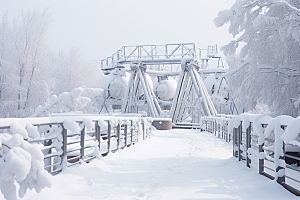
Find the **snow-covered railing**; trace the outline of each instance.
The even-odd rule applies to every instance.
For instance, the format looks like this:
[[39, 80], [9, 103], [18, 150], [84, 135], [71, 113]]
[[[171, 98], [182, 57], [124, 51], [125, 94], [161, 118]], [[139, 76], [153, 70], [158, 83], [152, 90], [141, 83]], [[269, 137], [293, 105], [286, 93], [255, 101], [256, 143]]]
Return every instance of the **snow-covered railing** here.
[[259, 174], [260, 174], [275, 180], [290, 191], [297, 195], [300, 195], [300, 117], [296, 118], [289, 116], [279, 116], [275, 118], [265, 115], [259, 115], [244, 113], [237, 116], [226, 116], [202, 117], [202, 129], [224, 138], [222, 135], [225, 129], [224, 125], [228, 127], [228, 132], [225, 131], [225, 139], [227, 138], [232, 139], [233, 149], [233, 156], [237, 157], [239, 161], [243, 161], [249, 167], [254, 167], [258, 169]]
[[[21, 134], [25, 140], [32, 144], [34, 144], [40, 148], [44, 154], [44, 169], [53, 174], [59, 173], [64, 167], [70, 166], [85, 161], [87, 162], [97, 157], [105, 156], [111, 152], [115, 152], [119, 149], [122, 149], [136, 143], [140, 140], [144, 140], [148, 138], [150, 134], [151, 118], [140, 117], [136, 115], [128, 115], [124, 116], [71, 116], [36, 118], [14, 119], [0, 119], [0, 139], [2, 134], [8, 133], [13, 134]], [[7, 148], [4, 146], [0, 147], [0, 152], [2, 148]]]
[[222, 139], [226, 140], [226, 142], [230, 142], [231, 140], [231, 136], [228, 131], [228, 125], [233, 116], [231, 115], [222, 115], [220, 114], [216, 116], [204, 116], [201, 118], [202, 128], [204, 130], [208, 132], [212, 133]]

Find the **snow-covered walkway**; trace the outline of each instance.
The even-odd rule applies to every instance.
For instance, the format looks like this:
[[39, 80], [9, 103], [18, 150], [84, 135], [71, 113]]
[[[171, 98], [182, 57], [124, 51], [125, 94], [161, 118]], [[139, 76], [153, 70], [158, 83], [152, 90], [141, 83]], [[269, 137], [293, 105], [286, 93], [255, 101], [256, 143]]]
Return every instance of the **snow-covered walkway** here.
[[[232, 153], [232, 148], [230, 144], [206, 132], [200, 132], [193, 130], [172, 130], [170, 131], [154, 131], [150, 139], [133, 146], [110, 155], [99, 160], [94, 160], [88, 164], [83, 164], [66, 170], [60, 174], [54, 177], [53, 187], [49, 189], [45, 189], [39, 194], [29, 191], [23, 200], [46, 200], [61, 199], [78, 200], [96, 199], [125, 200], [123, 199], [142, 200], [146, 199], [157, 200], [167, 200], [184, 199], [188, 200], [205, 199], [272, 199], [285, 200], [298, 198], [293, 195], [276, 183], [260, 175], [252, 169], [247, 168], [244, 164], [231, 157]], [[0, 199], [3, 198], [0, 194]]]

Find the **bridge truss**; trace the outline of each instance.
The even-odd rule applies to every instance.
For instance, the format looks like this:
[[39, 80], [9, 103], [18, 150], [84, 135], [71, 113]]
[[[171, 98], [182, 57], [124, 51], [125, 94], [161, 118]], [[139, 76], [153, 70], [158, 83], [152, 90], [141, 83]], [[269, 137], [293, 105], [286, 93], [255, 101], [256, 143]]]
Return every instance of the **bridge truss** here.
[[[121, 111], [123, 113], [137, 113], [143, 110], [151, 117], [163, 117], [171, 117], [174, 124], [178, 124], [187, 122], [196, 123], [200, 123], [200, 116], [212, 116], [218, 114], [207, 91], [199, 72], [206, 73], [207, 61], [211, 58], [221, 58], [217, 53], [216, 47], [207, 49], [207, 58], [201, 60], [201, 49], [196, 47], [195, 43], [187, 43], [185, 44], [148, 45], [132, 46], [124, 46], [111, 56], [101, 61], [101, 65], [102, 71], [108, 72], [118, 66], [124, 66], [131, 74], [126, 94]], [[167, 116], [165, 112], [161, 109], [160, 102], [153, 91], [146, 77], [146, 74], [157, 77], [176, 76], [178, 83], [175, 96], [171, 102], [171, 108], [167, 112]], [[143, 95], [139, 95], [139, 88], [142, 88]]]

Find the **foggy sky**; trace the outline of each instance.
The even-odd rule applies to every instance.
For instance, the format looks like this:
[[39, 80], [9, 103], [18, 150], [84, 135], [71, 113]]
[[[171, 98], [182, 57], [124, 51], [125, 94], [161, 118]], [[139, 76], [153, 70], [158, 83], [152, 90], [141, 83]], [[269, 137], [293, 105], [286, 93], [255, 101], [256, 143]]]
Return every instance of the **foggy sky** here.
[[213, 19], [217, 16], [218, 11], [230, 8], [236, 0], [79, 0], [0, 0], [0, 8], [1, 12], [8, 11], [10, 16], [19, 15], [21, 10], [34, 9], [42, 10], [48, 8], [52, 16], [52, 21], [49, 33], [49, 44], [55, 50], [63, 50], [67, 51], [73, 47], [81, 49], [83, 56], [88, 59], [92, 59], [98, 61], [110, 55], [123, 46], [129, 45], [146, 44], [158, 44], [194, 42], [201, 48], [205, 48], [209, 45], [213, 45], [217, 44], [219, 47], [230, 42], [232, 38], [227, 31], [228, 27], [216, 28], [213, 23]]

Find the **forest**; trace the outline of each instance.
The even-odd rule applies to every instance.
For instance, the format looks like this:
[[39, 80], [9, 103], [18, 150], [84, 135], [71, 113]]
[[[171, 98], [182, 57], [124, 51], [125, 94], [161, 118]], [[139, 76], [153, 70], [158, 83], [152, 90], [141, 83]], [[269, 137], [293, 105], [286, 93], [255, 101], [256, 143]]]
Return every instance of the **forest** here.
[[21, 11], [21, 15], [10, 17], [8, 12], [2, 14], [0, 21], [0, 118], [15, 117], [27, 117], [34, 113], [35, 110], [38, 106], [50, 101], [52, 95], [58, 95], [64, 92], [68, 92], [77, 87], [85, 85], [87, 87], [99, 87], [102, 74], [98, 62], [84, 59], [81, 54], [80, 50], [74, 47], [67, 52], [62, 51], [56, 52], [52, 50], [47, 37], [48, 32], [51, 25], [51, 16], [46, 8], [44, 11], [33, 10]]

